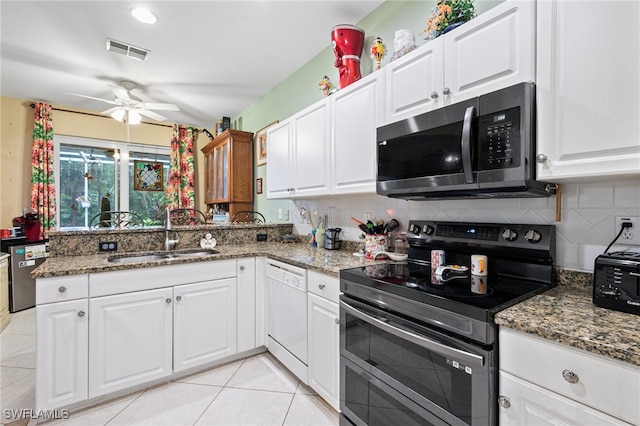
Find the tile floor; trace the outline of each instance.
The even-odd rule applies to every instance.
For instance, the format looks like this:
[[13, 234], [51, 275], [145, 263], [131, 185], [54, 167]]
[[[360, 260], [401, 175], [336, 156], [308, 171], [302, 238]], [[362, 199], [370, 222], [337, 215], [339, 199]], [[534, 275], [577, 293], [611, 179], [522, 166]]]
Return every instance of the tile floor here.
[[[50, 421], [47, 425], [284, 425], [338, 425], [338, 414], [310, 389], [303, 384], [267, 352], [255, 356], [183, 378], [70, 414], [69, 419]], [[11, 315], [11, 323], [0, 335], [0, 420], [1, 424], [22, 425], [34, 425], [35, 421], [7, 419], [5, 409], [32, 409], [35, 405], [35, 309], [31, 309]]]

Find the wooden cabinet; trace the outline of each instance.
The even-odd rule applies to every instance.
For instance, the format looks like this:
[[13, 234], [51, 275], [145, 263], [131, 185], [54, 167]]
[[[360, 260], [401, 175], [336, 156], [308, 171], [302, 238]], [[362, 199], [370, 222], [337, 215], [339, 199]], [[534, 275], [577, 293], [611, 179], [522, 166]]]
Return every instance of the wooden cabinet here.
[[89, 310], [92, 316], [89, 327], [89, 398], [107, 394], [168, 376], [172, 374], [172, 326], [173, 296], [171, 288], [158, 289], [94, 298], [89, 300]]
[[376, 143], [376, 130], [384, 121], [385, 95], [384, 91], [385, 83], [385, 67], [369, 75], [344, 89], [337, 92], [330, 97], [331, 103], [331, 122], [332, 126], [331, 141], [331, 194], [370, 193], [375, 193], [376, 189], [377, 158]]
[[[640, 424], [640, 413], [637, 403], [640, 399], [640, 367], [616, 361], [531, 335], [501, 328], [499, 334], [500, 350], [500, 382], [499, 413], [501, 425], [520, 425], [539, 424], [542, 419], [546, 419], [543, 424]], [[556, 423], [549, 419], [557, 419]]]
[[88, 303], [87, 298], [76, 300], [38, 305], [36, 309], [36, 326], [37, 330], [36, 341], [37, 346], [36, 359], [36, 410], [42, 410], [53, 409], [66, 406], [87, 399], [88, 395], [88, 358], [89, 354], [88, 335]]
[[227, 129], [219, 135], [202, 149], [205, 157], [205, 201], [206, 205], [220, 204], [227, 206], [231, 218], [236, 211], [253, 210], [253, 133], [230, 129]]
[[326, 401], [335, 409], [339, 410], [340, 393], [339, 374], [339, 308], [338, 304], [339, 290], [339, 279], [309, 270], [308, 275], [308, 358], [308, 367], [309, 385]]
[[638, 24], [640, 17], [640, 3], [636, 1], [606, 1], [578, 2], [552, 0], [538, 2], [537, 37], [537, 124], [538, 152], [537, 179], [555, 181], [594, 181], [611, 176], [617, 178], [640, 176], [640, 129], [638, 118], [640, 114], [640, 30]]
[[461, 26], [425, 44], [414, 51], [387, 65], [386, 86], [386, 122], [390, 123], [454, 103], [526, 81], [535, 81], [535, 2], [509, 0], [500, 4]]

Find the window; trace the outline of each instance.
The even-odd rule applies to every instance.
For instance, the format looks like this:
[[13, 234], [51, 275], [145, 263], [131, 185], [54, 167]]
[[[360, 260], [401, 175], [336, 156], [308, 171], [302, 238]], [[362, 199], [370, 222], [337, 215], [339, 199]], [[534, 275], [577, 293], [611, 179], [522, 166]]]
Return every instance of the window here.
[[[55, 136], [55, 172], [57, 196], [57, 222], [60, 230], [86, 229], [91, 225], [89, 221], [100, 212], [106, 210], [135, 212], [143, 218], [145, 226], [161, 225], [165, 206], [164, 189], [167, 183], [169, 164], [169, 147], [163, 147], [135, 145], [109, 141], [62, 136]], [[134, 190], [134, 164], [136, 160], [149, 164], [157, 164], [163, 169], [161, 190], [152, 191], [144, 190]]]

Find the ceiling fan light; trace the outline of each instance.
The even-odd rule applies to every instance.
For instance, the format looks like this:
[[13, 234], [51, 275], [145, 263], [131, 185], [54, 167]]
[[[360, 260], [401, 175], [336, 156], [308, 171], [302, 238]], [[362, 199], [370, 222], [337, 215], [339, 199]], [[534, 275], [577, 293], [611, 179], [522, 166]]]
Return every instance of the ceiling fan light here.
[[116, 120], [121, 122], [124, 121], [125, 114], [126, 114], [124, 110], [122, 109], [118, 109], [116, 110], [110, 114], [112, 118], [116, 119]]
[[128, 123], [133, 125], [140, 124], [141, 122], [141, 116], [137, 111], [133, 110], [129, 111], [128, 112]]
[[156, 16], [148, 10], [143, 8], [135, 8], [131, 9], [131, 13], [134, 17], [134, 18], [143, 23], [150, 24], [155, 24], [158, 20]]

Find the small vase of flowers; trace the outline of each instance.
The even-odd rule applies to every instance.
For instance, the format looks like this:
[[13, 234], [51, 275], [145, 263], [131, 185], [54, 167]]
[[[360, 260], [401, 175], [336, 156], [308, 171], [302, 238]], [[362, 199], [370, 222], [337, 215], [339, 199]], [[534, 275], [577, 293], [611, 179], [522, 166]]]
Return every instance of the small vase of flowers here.
[[328, 96], [331, 92], [331, 91], [334, 87], [328, 76], [324, 76], [322, 80], [319, 83], [319, 89], [322, 91], [324, 96]]
[[380, 37], [376, 37], [372, 45], [371, 50], [371, 56], [374, 61], [374, 71], [380, 69], [381, 65], [381, 60], [384, 59], [386, 52], [386, 46], [383, 41]]
[[427, 27], [420, 33], [427, 33], [426, 40], [431, 40], [472, 19], [476, 16], [474, 4], [474, 0], [440, 0], [436, 6], [432, 9], [432, 13], [427, 22]]

